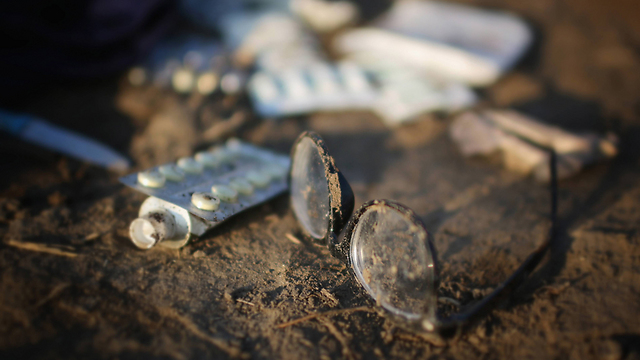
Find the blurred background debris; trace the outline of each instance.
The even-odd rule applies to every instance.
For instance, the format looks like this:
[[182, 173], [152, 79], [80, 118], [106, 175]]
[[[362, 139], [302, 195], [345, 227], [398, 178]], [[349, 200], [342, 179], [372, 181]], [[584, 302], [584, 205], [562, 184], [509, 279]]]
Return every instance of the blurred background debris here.
[[341, 313], [274, 331], [277, 325], [314, 313], [372, 305], [348, 276], [348, 270], [323, 251], [302, 241], [285, 196], [244, 213], [179, 251], [135, 252], [128, 239], [127, 224], [136, 217], [143, 198], [117, 184], [116, 175], [103, 169], [72, 141], [57, 142], [75, 156], [35, 146], [24, 132], [0, 131], [0, 156], [4, 170], [0, 185], [0, 352], [8, 358], [140, 357], [371, 358], [634, 358], [638, 353], [638, 250], [640, 105], [640, 10], [634, 1], [398, 0], [149, 0], [130, 2], [110, 0], [40, 0], [0, 4], [0, 109], [38, 119], [51, 128], [37, 143], [54, 140], [55, 131], [68, 132], [130, 159], [132, 172], [189, 156], [233, 137], [286, 154], [300, 132], [313, 129], [322, 135], [360, 203], [377, 197], [400, 201], [415, 210], [432, 234], [442, 257], [440, 294], [454, 301], [440, 306], [438, 311], [450, 312], [454, 303], [468, 307], [504, 280], [539, 241], [548, 214], [546, 181], [546, 148], [553, 147], [560, 155], [560, 244], [532, 283], [509, 304], [444, 349], [395, 327], [374, 313]]

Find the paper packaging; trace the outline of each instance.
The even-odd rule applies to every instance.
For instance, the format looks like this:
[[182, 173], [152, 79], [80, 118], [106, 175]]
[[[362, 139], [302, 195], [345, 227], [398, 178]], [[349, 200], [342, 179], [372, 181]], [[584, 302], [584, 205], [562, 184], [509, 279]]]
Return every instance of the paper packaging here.
[[537, 120], [511, 110], [487, 110], [476, 112], [466, 112], [455, 119], [450, 127], [450, 135], [464, 156], [485, 155], [498, 151], [502, 153], [505, 167], [512, 171], [528, 175], [533, 174], [538, 180], [547, 182], [550, 178], [548, 162], [549, 158], [545, 148], [553, 148], [558, 156], [558, 178], [566, 178], [574, 175], [586, 166], [602, 159], [611, 158], [617, 156], [617, 140], [611, 135], [604, 139], [594, 134], [575, 134], [564, 130], [558, 127], [544, 124]]
[[401, 66], [413, 68], [430, 76], [439, 77], [464, 83], [474, 86], [487, 86], [496, 81], [499, 76], [515, 64], [532, 42], [532, 32], [522, 20], [512, 15], [500, 12], [483, 10], [466, 6], [430, 1], [399, 0], [395, 3], [390, 10], [370, 27], [358, 28], [347, 31], [336, 38], [333, 44], [335, 50], [350, 59], [365, 59], [372, 56], [383, 57]]

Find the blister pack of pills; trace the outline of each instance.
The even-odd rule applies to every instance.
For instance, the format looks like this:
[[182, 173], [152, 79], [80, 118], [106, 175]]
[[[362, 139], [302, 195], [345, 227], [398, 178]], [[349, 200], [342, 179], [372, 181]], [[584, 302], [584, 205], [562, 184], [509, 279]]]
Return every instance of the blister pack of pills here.
[[410, 69], [404, 69], [374, 58], [369, 58], [367, 63], [361, 62], [359, 66], [349, 60], [334, 64], [326, 62], [317, 62], [306, 67], [277, 72], [260, 71], [254, 74], [248, 84], [248, 91], [257, 112], [264, 117], [280, 117], [305, 114], [320, 111], [373, 110], [388, 126], [394, 126], [411, 120], [422, 113], [435, 111], [452, 112], [458, 111], [474, 104], [477, 98], [474, 92], [463, 84], [451, 81], [432, 79]]
[[122, 183], [150, 196], [142, 205], [139, 216], [131, 225], [130, 234], [133, 241], [138, 247], [147, 249], [159, 243], [165, 242], [172, 247], [180, 247], [186, 243], [190, 234], [200, 235], [207, 230], [246, 209], [264, 202], [288, 190], [287, 179], [290, 163], [290, 158], [231, 138], [227, 143], [196, 154], [192, 157], [181, 158], [177, 162], [162, 165], [140, 172], [125, 176], [120, 179]]
[[356, 65], [345, 62], [334, 65], [323, 62], [318, 62], [303, 68], [295, 68], [278, 72], [261, 71], [253, 75], [248, 84], [249, 94], [258, 113], [263, 116], [274, 117], [305, 114], [317, 111], [335, 111], [355, 109], [368, 109], [377, 97], [377, 93], [364, 71]]

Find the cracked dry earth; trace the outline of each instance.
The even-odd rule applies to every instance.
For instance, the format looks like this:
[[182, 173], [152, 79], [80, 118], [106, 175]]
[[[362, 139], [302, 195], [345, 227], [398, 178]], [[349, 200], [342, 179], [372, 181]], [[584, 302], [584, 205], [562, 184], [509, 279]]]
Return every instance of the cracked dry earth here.
[[[515, 296], [452, 342], [437, 343], [401, 329], [375, 311], [375, 306], [342, 263], [330, 256], [328, 250], [302, 241], [286, 195], [250, 210], [178, 250], [136, 250], [128, 239], [127, 228], [145, 197], [118, 184], [117, 176], [0, 135], [0, 156], [4, 169], [0, 184], [0, 350], [3, 359], [39, 358], [174, 359], [224, 358], [345, 359], [515, 358], [640, 359], [640, 180], [640, 104], [637, 98], [640, 88], [640, 34], [634, 1], [587, 2], [575, 0], [524, 2], [498, 0], [466, 3], [509, 9], [523, 15], [538, 30], [539, 44], [515, 71], [484, 92], [487, 104], [513, 107], [569, 128], [617, 132], [621, 140], [621, 155], [610, 162], [591, 167], [560, 185], [560, 239], [544, 262]], [[69, 86], [45, 93], [21, 105], [24, 109], [99, 139], [130, 155], [140, 169], [185, 155], [214, 141], [232, 135], [286, 153], [298, 133], [309, 128], [320, 133], [356, 195], [356, 206], [371, 198], [392, 198], [414, 209], [432, 232], [441, 262], [440, 294], [468, 307], [501, 283], [542, 240], [549, 227], [549, 195], [546, 186], [504, 171], [491, 159], [462, 159], [445, 132], [450, 119], [426, 116], [415, 123], [391, 131], [367, 113], [324, 114], [275, 122], [259, 122], [249, 114], [246, 100], [183, 98], [149, 89], [133, 89], [114, 82]], [[441, 312], [459, 311], [451, 303], [442, 304]]]

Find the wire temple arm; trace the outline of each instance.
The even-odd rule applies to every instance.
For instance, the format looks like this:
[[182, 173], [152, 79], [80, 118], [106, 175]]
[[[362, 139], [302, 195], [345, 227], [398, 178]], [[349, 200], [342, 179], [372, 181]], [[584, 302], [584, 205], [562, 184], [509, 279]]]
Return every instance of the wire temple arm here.
[[440, 331], [443, 336], [456, 334], [460, 330], [463, 325], [481, 318], [489, 312], [499, 303], [505, 298], [510, 296], [523, 282], [542, 260], [549, 249], [551, 244], [556, 242], [557, 234], [557, 198], [558, 194], [557, 175], [557, 158], [554, 150], [550, 148], [550, 169], [551, 179], [550, 183], [551, 205], [551, 227], [547, 238], [520, 266], [509, 278], [490, 294], [477, 303], [467, 311], [454, 315], [440, 323]]

